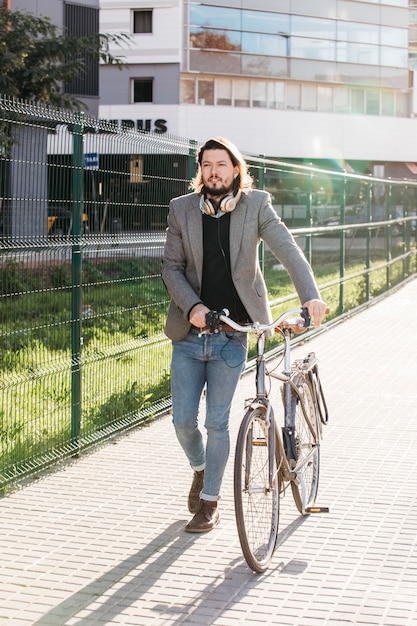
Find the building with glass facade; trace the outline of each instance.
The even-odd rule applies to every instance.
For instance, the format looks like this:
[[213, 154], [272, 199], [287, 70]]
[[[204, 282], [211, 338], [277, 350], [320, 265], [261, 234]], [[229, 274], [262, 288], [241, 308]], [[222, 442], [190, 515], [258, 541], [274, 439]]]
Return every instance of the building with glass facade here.
[[100, 72], [100, 117], [157, 133], [166, 132], [203, 141], [209, 136], [225, 135], [244, 151], [287, 159], [318, 160], [327, 159], [351, 163], [416, 162], [417, 158], [417, 101], [414, 83], [417, 49], [416, 39], [417, 3], [406, 0], [319, 0], [312, 2], [300, 0], [161, 0], [100, 0], [100, 32], [129, 32], [132, 44], [122, 50], [112, 50], [113, 54], [122, 54], [127, 65], [124, 71], [102, 65]]

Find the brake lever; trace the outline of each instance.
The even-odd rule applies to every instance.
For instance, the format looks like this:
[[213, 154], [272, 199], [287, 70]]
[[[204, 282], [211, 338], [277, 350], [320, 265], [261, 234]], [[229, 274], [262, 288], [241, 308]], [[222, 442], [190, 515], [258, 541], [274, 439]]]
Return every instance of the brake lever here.
[[218, 333], [219, 331], [218, 326], [220, 322], [219, 317], [221, 315], [228, 317], [229, 315], [229, 310], [225, 308], [220, 311], [221, 312], [215, 311], [210, 311], [206, 314], [205, 318], [207, 327], [208, 325], [210, 334]]
[[219, 331], [216, 327], [218, 323], [218, 315], [219, 315], [217, 311], [209, 311], [206, 315], [205, 317], [206, 325], [209, 326], [209, 334], [213, 334]]
[[301, 312], [301, 316], [304, 320], [304, 328], [309, 328], [311, 324], [311, 316], [309, 315], [307, 307], [302, 307]]

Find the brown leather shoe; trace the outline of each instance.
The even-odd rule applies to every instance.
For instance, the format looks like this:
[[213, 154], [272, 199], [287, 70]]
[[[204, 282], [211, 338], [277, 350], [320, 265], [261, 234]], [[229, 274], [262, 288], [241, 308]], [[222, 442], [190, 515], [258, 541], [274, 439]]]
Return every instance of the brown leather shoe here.
[[217, 508], [217, 501], [212, 502], [212, 501], [201, 500], [200, 508], [193, 518], [185, 527], [185, 531], [191, 533], [202, 533], [211, 531], [219, 524], [220, 518]]
[[204, 478], [204, 470], [199, 471], [194, 471], [194, 475], [193, 480], [189, 494], [188, 501], [188, 506], [190, 513], [194, 514], [198, 512], [200, 507], [200, 495], [203, 488]]

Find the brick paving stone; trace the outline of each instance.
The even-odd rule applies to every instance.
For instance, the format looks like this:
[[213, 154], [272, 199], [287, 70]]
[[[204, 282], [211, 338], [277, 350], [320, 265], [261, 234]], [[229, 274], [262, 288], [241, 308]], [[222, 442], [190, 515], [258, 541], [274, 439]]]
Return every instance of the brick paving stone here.
[[[129, 433], [87, 455], [24, 484], [23, 488], [0, 500], [0, 623], [9, 626], [92, 626], [114, 624], [137, 626], [227, 626], [269, 624], [280, 626], [348, 626], [417, 626], [417, 473], [416, 366], [417, 342], [414, 309], [417, 298], [417, 280], [412, 281], [366, 310], [306, 340], [305, 346], [295, 348], [295, 357], [314, 349], [318, 356], [330, 412], [330, 423], [324, 428], [318, 503], [330, 507], [330, 513], [304, 518], [298, 515], [289, 489], [281, 503], [280, 527], [276, 553], [268, 571], [260, 576], [249, 571], [241, 553], [233, 511], [233, 451], [227, 468], [220, 505], [221, 523], [214, 532], [196, 537], [182, 531], [189, 518], [186, 503], [192, 474], [175, 439], [170, 416], [159, 419], [146, 428]], [[231, 438], [234, 445], [245, 398], [253, 394], [253, 372], [243, 377], [231, 411]]]

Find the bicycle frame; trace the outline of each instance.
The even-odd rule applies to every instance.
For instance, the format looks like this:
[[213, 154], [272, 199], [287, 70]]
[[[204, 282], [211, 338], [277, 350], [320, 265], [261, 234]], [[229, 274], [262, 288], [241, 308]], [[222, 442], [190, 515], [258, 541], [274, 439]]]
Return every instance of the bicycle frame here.
[[[283, 430], [275, 429], [275, 418], [271, 403], [266, 392], [266, 372], [264, 351], [265, 347], [265, 338], [263, 334], [255, 332], [257, 336], [256, 381], [256, 398], [246, 405], [254, 408], [258, 405], [266, 406], [266, 417], [265, 421], [268, 428], [276, 432], [276, 437], [270, 437], [270, 456], [269, 479], [270, 489], [275, 479], [273, 463], [275, 456], [275, 446], [277, 446], [281, 463], [278, 469], [281, 473], [283, 480], [287, 482], [296, 478], [297, 474], [305, 464], [309, 462], [310, 455], [305, 456], [301, 462], [297, 462], [297, 457], [294, 440], [295, 415], [294, 406], [295, 398], [299, 402], [306, 421], [315, 441], [315, 445], [319, 446], [319, 433], [311, 423], [308, 412], [305, 407], [304, 400], [297, 391], [297, 387], [293, 380], [299, 370], [302, 376], [308, 374], [317, 367], [317, 360], [314, 354], [310, 353], [305, 361], [296, 361], [292, 368], [291, 363], [291, 357], [290, 350], [292, 333], [290, 329], [283, 329], [284, 343], [284, 361], [282, 373], [269, 372], [269, 376], [283, 382], [284, 426]], [[314, 384], [313, 390], [316, 399], [318, 390]]]

